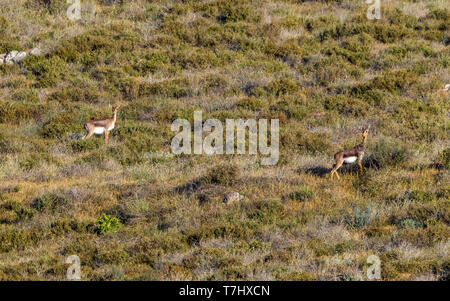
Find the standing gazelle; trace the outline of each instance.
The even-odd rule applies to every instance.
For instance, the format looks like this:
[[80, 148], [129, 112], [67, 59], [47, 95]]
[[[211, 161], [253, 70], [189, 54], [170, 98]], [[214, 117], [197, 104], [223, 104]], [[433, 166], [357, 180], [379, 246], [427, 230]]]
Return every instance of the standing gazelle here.
[[333, 178], [333, 175], [336, 174], [339, 180], [339, 175], [336, 171], [344, 164], [353, 163], [357, 161], [360, 168], [361, 174], [362, 176], [363, 172], [362, 159], [364, 155], [365, 147], [366, 142], [370, 126], [367, 128], [361, 128], [361, 132], [363, 139], [362, 143], [350, 149], [344, 150], [335, 154], [334, 157], [336, 163], [334, 167], [331, 172], [331, 178]]
[[109, 119], [93, 120], [86, 122], [84, 126], [87, 132], [85, 136], [81, 139], [86, 139], [90, 137], [94, 134], [103, 134], [104, 132], [105, 138], [105, 144], [107, 144], [109, 139], [109, 133], [114, 127], [116, 122], [117, 112], [117, 111], [120, 106], [121, 105], [115, 105], [117, 106], [113, 106], [112, 110], [113, 114], [112, 118]]

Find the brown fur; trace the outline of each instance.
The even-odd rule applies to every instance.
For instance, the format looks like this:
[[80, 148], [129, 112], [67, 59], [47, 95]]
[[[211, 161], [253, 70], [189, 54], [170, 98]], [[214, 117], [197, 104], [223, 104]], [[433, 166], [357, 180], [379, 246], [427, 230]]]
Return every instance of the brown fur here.
[[335, 163], [334, 167], [331, 172], [331, 179], [335, 173], [339, 180], [339, 177], [340, 179], [338, 172], [337, 174], [337, 170], [343, 165], [341, 164], [345, 164], [344, 159], [350, 157], [357, 157], [357, 161], [360, 168], [361, 174], [362, 175], [363, 175], [363, 171], [362, 160], [364, 154], [366, 142], [370, 126], [369, 128], [362, 128], [361, 132], [363, 139], [362, 143], [350, 149], [344, 150], [335, 154], [334, 157], [336, 163]]
[[104, 130], [105, 140], [105, 144], [107, 144], [109, 139], [109, 131], [108, 129], [115, 126], [117, 114], [117, 111], [120, 106], [121, 105], [115, 105], [117, 106], [113, 106], [112, 110], [113, 114], [112, 118], [108, 119], [94, 120], [88, 121], [84, 126], [87, 132], [87, 134], [81, 139], [86, 139], [90, 137], [94, 134], [94, 130], [97, 128], [103, 128]]

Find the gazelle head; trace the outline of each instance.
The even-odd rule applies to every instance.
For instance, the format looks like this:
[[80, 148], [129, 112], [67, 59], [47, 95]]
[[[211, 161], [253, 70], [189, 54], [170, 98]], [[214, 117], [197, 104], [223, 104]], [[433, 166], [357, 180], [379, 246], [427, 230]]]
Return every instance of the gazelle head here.
[[367, 137], [369, 132], [370, 126], [366, 127], [361, 129], [361, 133], [364, 139]]
[[116, 105], [112, 107], [112, 112], [115, 113], [116, 113], [118, 109], [120, 106], [120, 104]]

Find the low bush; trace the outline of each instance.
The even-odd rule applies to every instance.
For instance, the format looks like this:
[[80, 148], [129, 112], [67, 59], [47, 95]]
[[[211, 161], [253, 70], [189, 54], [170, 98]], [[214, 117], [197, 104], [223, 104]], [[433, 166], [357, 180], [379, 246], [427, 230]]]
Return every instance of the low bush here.
[[304, 187], [303, 189], [292, 192], [287, 196], [287, 199], [298, 202], [303, 202], [307, 201], [312, 200], [314, 196], [314, 191], [307, 187]]
[[55, 193], [48, 193], [50, 194], [45, 194], [38, 197], [31, 203], [31, 207], [35, 209], [40, 212], [48, 211], [51, 212], [64, 211], [64, 210], [69, 203], [67, 199], [63, 196], [59, 195]]
[[352, 212], [350, 213], [345, 214], [344, 219], [346, 224], [349, 228], [354, 229], [361, 228], [369, 224], [370, 221], [373, 214], [374, 214], [373, 210], [370, 205], [363, 207], [356, 205], [357, 206], [353, 206]]
[[103, 144], [101, 139], [88, 139], [86, 140], [80, 140], [72, 141], [71, 143], [71, 147], [73, 152], [83, 152], [91, 150], [97, 149]]
[[65, 62], [60, 58], [56, 56], [51, 57], [41, 56], [29, 56], [24, 59], [24, 67], [28, 69], [37, 79], [40, 87], [51, 87], [62, 81], [69, 73]]
[[104, 213], [103, 213], [102, 217], [97, 220], [97, 227], [100, 234], [103, 234], [107, 232], [115, 232], [123, 225], [117, 217], [110, 216]]
[[443, 166], [441, 167], [448, 169], [446, 170], [450, 170], [450, 148], [446, 148], [440, 152], [439, 153], [435, 161], [438, 166]]
[[240, 108], [242, 108], [253, 111], [260, 110], [262, 107], [263, 109], [264, 104], [262, 101], [256, 98], [252, 97], [248, 98], [247, 98], [239, 100], [235, 105]]
[[239, 170], [238, 166], [231, 164], [220, 164], [222, 165], [217, 165], [209, 169], [203, 180], [204, 182], [208, 183], [224, 185], [229, 186], [236, 184], [239, 176]]
[[383, 168], [388, 166], [392, 166], [399, 165], [405, 162], [407, 162], [411, 154], [408, 147], [401, 143], [385, 138], [380, 138], [376, 143], [375, 147], [371, 150], [371, 154], [364, 159], [364, 165], [377, 168]]
[[9, 103], [5, 102], [0, 105], [0, 123], [6, 123], [17, 124], [23, 121], [34, 119], [39, 117], [42, 112], [43, 107], [36, 105], [27, 105], [23, 103]]

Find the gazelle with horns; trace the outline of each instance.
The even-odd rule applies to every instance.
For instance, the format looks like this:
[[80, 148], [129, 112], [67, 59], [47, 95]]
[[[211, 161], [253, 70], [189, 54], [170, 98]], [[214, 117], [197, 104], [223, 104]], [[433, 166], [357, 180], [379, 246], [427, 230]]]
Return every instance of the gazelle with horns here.
[[90, 137], [94, 134], [104, 134], [105, 136], [105, 144], [107, 144], [109, 139], [109, 132], [114, 128], [116, 121], [117, 115], [117, 111], [120, 106], [121, 105], [115, 105], [117, 106], [113, 106], [112, 110], [113, 114], [112, 118], [106, 119], [97, 120], [93, 120], [86, 122], [84, 126], [87, 132], [86, 135], [81, 139], [86, 139]]
[[341, 164], [346, 164], [353, 163], [357, 161], [360, 168], [361, 174], [363, 174], [363, 170], [362, 161], [364, 154], [366, 141], [369, 133], [370, 125], [369, 127], [361, 129], [362, 139], [363, 139], [362, 143], [350, 149], [344, 150], [335, 154], [334, 157], [336, 163], [334, 167], [331, 172], [331, 179], [335, 173], [338, 178], [340, 178], [337, 170], [343, 165]]

